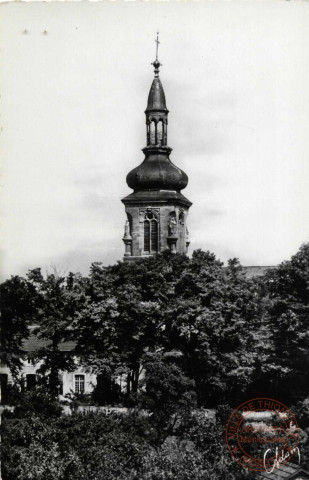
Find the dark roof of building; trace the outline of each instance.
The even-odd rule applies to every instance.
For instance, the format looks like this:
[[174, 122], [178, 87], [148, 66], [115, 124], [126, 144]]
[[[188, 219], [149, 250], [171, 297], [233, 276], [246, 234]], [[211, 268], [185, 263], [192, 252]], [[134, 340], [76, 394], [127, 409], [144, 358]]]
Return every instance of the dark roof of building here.
[[[23, 345], [22, 349], [26, 352], [36, 352], [41, 349], [50, 345], [52, 341], [46, 340], [48, 339], [39, 338], [38, 334], [33, 334], [33, 330], [39, 327], [37, 326], [31, 326], [30, 329], [30, 334], [28, 338], [23, 341]], [[73, 350], [76, 345], [76, 342], [72, 341], [66, 341], [68, 342], [64, 342], [59, 345], [59, 350], [62, 351], [69, 351]]]
[[280, 465], [280, 468], [276, 469], [271, 473], [264, 472], [258, 475], [258, 480], [263, 480], [267, 479], [276, 480], [305, 480], [309, 479], [309, 472], [303, 469], [298, 466], [288, 462], [288, 463]]
[[249, 279], [255, 277], [261, 276], [265, 274], [267, 270], [275, 268], [274, 266], [243, 266], [243, 269], [247, 278]]

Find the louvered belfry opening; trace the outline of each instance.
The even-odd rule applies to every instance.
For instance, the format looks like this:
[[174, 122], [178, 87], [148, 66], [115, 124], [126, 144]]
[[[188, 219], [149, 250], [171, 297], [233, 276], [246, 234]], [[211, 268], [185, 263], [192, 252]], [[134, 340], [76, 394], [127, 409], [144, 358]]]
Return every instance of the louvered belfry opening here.
[[151, 251], [153, 252], [157, 252], [158, 250], [158, 224], [156, 220], [152, 220], [151, 223]]
[[150, 253], [150, 222], [147, 220], [145, 220], [144, 223], [144, 251]]
[[157, 253], [158, 251], [158, 224], [157, 220], [153, 214], [152, 212], [147, 212], [145, 216], [144, 223], [144, 252], [147, 253]]

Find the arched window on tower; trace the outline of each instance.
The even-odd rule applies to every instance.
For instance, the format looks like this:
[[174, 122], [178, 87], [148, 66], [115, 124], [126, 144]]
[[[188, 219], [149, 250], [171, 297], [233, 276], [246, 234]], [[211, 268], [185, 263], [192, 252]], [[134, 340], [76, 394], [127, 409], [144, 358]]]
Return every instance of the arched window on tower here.
[[163, 122], [161, 121], [160, 120], [157, 124], [157, 144], [161, 146], [163, 145]]
[[167, 144], [167, 119], [165, 119], [165, 122], [163, 124], [163, 140], [162, 145], [166, 146]]
[[155, 136], [156, 138], [155, 130], [156, 130], [155, 126], [155, 122], [153, 121], [152, 121], [149, 126], [150, 128], [150, 145], [155, 145], [155, 139], [156, 141]]
[[147, 145], [150, 145], [150, 125], [148, 122], [146, 127], [147, 131]]
[[153, 213], [150, 211], [146, 213], [144, 221], [144, 252], [149, 254], [158, 252], [158, 223], [157, 219]]

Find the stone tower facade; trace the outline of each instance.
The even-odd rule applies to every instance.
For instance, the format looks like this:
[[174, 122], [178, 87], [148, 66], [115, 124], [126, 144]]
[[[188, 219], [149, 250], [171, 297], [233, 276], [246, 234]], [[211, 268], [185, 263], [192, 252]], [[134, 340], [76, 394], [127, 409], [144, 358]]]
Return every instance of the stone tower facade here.
[[159, 76], [160, 63], [157, 56], [153, 63], [155, 76], [150, 89], [146, 111], [146, 132], [147, 146], [142, 150], [145, 155], [144, 161], [127, 175], [127, 185], [135, 191], [121, 200], [124, 204], [127, 217], [123, 239], [125, 246], [124, 261], [133, 261], [144, 257], [151, 256], [168, 249], [175, 253], [187, 253], [189, 243], [187, 224], [188, 211], [192, 203], [182, 195], [181, 190], [187, 186], [188, 178], [186, 174], [172, 163], [169, 157], [172, 150], [168, 145], [167, 129], [169, 112], [166, 106], [165, 94]]

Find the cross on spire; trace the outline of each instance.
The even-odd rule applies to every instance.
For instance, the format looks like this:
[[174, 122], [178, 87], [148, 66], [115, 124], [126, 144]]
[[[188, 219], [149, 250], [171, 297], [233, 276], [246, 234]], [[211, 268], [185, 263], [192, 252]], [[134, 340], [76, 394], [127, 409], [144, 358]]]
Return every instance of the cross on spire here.
[[156, 61], [158, 61], [158, 48], [160, 43], [159, 38], [159, 32], [157, 32], [157, 37], [155, 41], [156, 45]]
[[155, 77], [158, 77], [159, 75], [159, 67], [162, 66], [162, 65], [158, 59], [158, 48], [160, 43], [159, 38], [159, 32], [157, 32], [157, 36], [155, 40], [156, 46], [156, 57], [155, 61], [151, 64], [155, 67], [154, 68]]

